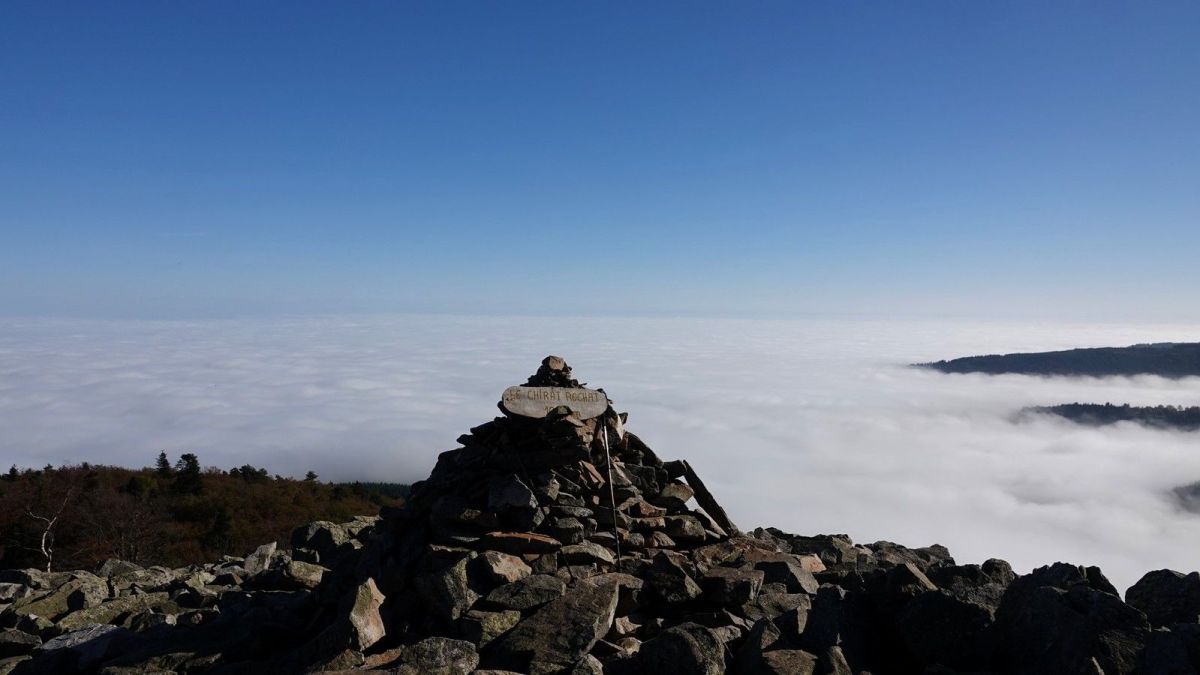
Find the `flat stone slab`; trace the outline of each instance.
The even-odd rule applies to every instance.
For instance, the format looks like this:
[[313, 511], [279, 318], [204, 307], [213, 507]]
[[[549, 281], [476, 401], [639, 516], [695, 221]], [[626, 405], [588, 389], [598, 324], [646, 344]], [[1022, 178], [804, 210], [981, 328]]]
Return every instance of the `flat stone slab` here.
[[603, 414], [608, 407], [609, 403], [605, 393], [595, 390], [582, 388], [513, 386], [506, 389], [503, 393], [501, 403], [505, 410], [516, 415], [535, 418], [545, 417], [552, 409], [564, 406], [576, 413], [580, 419], [589, 419]]

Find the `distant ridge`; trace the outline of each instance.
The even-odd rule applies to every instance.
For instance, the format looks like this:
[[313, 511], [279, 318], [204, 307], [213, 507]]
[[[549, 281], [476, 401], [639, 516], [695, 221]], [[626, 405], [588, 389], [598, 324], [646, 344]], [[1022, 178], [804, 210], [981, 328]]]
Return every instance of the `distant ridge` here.
[[1026, 408], [1027, 412], [1055, 415], [1077, 423], [1092, 426], [1099, 426], [1123, 422], [1135, 422], [1148, 427], [1189, 431], [1200, 430], [1200, 407], [1159, 406], [1143, 407], [1127, 405], [1071, 403], [1062, 405]]
[[950, 373], [1016, 374], [1082, 376], [1129, 376], [1146, 374], [1174, 378], [1200, 376], [1200, 343], [1155, 343], [1119, 347], [1085, 348], [1049, 352], [975, 356], [912, 365]]

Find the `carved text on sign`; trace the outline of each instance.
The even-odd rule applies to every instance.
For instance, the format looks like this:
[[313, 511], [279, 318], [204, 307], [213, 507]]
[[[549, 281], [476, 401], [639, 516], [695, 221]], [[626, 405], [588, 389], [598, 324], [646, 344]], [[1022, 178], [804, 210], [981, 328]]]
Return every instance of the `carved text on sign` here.
[[512, 386], [505, 390], [502, 396], [502, 404], [505, 410], [518, 415], [537, 418], [544, 417], [552, 410], [561, 406], [565, 406], [572, 410], [583, 420], [602, 415], [608, 406], [608, 400], [603, 392], [584, 388], [542, 387]]

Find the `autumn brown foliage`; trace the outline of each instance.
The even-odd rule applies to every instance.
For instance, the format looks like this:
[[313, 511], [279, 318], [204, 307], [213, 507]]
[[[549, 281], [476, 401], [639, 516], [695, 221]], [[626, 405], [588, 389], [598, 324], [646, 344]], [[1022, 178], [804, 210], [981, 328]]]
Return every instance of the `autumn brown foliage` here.
[[265, 541], [287, 542], [291, 529], [314, 520], [346, 521], [357, 515], [377, 514], [381, 506], [401, 504], [394, 491], [373, 485], [321, 483], [314, 474], [303, 480], [270, 476], [266, 471], [248, 465], [227, 471], [211, 468], [200, 470], [198, 458], [187, 454], [171, 469], [159, 462], [156, 468], [133, 469], [85, 464], [29, 470], [10, 470], [0, 481], [0, 568], [46, 567], [51, 562], [54, 569], [91, 568], [104, 559], [118, 558], [146, 565], [160, 564], [175, 567], [219, 559], [223, 555], [244, 555]]

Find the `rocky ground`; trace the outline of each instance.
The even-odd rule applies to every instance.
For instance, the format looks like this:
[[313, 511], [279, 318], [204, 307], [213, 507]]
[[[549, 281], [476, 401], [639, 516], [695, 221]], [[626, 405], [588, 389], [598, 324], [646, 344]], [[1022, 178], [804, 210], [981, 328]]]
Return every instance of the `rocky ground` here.
[[[505, 414], [459, 438], [461, 447], [441, 454], [428, 480], [416, 484], [406, 507], [340, 524], [317, 522], [296, 530], [286, 549], [269, 543], [247, 557], [176, 570], [109, 561], [94, 572], [0, 571], [0, 673], [253, 673], [326, 672], [457, 673], [877, 673], [1194, 673], [1200, 670], [1200, 575], [1163, 570], [1149, 573], [1121, 598], [1099, 569], [1058, 563], [1018, 577], [1003, 560], [959, 566], [940, 545], [914, 549], [887, 542], [856, 546], [846, 535], [799, 536], [772, 529], [739, 532], [686, 461], [664, 461], [624, 427], [627, 417], [612, 412], [585, 420], [563, 407], [540, 419]], [[529, 382], [530, 386], [579, 387], [564, 361], [550, 356]]]

